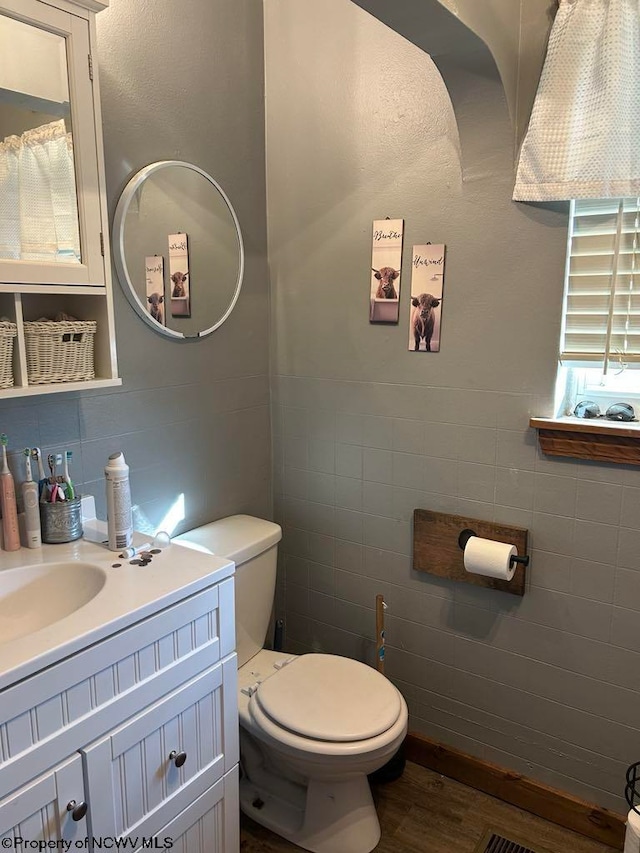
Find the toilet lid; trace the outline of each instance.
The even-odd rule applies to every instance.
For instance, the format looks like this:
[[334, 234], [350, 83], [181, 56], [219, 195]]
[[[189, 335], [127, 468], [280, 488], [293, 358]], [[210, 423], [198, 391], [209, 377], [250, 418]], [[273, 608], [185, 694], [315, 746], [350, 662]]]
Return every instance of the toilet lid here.
[[296, 658], [278, 672], [261, 683], [253, 699], [273, 721], [295, 733], [318, 740], [337, 741], [355, 741], [374, 737], [389, 729], [397, 721], [401, 708], [400, 695], [395, 687], [382, 675], [375, 670], [357, 661], [339, 656], [319, 654], [306, 654]]

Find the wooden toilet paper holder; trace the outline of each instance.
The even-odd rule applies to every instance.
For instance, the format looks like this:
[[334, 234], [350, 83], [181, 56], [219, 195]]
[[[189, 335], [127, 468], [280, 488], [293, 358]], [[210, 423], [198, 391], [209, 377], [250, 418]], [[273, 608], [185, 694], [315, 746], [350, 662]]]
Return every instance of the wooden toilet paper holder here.
[[[528, 529], [416, 508], [414, 512], [413, 537], [413, 569], [440, 577], [523, 596], [525, 591], [525, 571], [530, 559], [528, 555]], [[518, 553], [512, 560], [517, 564], [513, 578], [509, 581], [484, 576], [467, 572], [464, 567], [463, 550], [469, 537], [473, 535], [515, 545]]]

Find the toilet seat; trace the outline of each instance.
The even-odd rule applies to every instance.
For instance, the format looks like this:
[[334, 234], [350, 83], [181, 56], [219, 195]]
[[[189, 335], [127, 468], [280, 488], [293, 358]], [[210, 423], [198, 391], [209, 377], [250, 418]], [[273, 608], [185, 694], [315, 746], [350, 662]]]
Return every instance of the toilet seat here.
[[[257, 698], [269, 682], [277, 683], [293, 663], [309, 655], [284, 659], [276, 653], [263, 649], [245, 666], [239, 669], [239, 714], [241, 725], [258, 739], [272, 743], [274, 747], [292, 756], [304, 754], [307, 761], [315, 765], [340, 758], [344, 761], [361, 762], [364, 758], [373, 759], [379, 754], [384, 754], [395, 740], [400, 742], [406, 733], [408, 713], [406, 703], [400, 692], [383, 676], [361, 663], [353, 662], [383, 680], [385, 692], [389, 688], [392, 696], [399, 702], [397, 716], [386, 730], [375, 736], [358, 740], [347, 741], [317, 739], [296, 733], [274, 721], [262, 708], [261, 702]], [[339, 656], [327, 655], [331, 662]]]
[[396, 688], [382, 675], [375, 670], [353, 659], [328, 654], [306, 654], [294, 659], [260, 684], [251, 700], [274, 724], [295, 734], [310, 739], [333, 742], [350, 742], [367, 740], [387, 732], [398, 719], [401, 709], [401, 697]]
[[377, 754], [387, 751], [390, 743], [397, 739], [401, 742], [406, 733], [408, 714], [405, 701], [401, 695], [401, 711], [395, 723], [390, 729], [375, 737], [357, 741], [331, 741], [312, 739], [294, 733], [273, 722], [261, 709], [253, 696], [250, 701], [247, 714], [241, 714], [242, 724], [258, 738], [272, 742], [281, 752], [295, 755], [304, 754], [310, 767], [314, 762], [324, 762], [340, 758], [344, 761], [350, 759], [374, 758]]

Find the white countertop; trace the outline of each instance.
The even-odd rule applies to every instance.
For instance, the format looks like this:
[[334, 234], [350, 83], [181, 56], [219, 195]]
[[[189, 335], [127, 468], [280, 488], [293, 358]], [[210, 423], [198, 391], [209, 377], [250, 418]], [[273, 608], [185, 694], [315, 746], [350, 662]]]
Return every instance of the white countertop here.
[[[234, 563], [224, 558], [205, 554], [173, 543], [154, 556], [147, 566], [131, 565], [128, 559], [120, 559], [118, 553], [109, 551], [105, 543], [105, 526], [102, 522], [85, 523], [83, 538], [68, 544], [44, 545], [39, 549], [22, 548], [15, 552], [0, 551], [0, 591], [3, 571], [49, 563], [66, 563], [91, 564], [106, 572], [106, 581], [95, 597], [69, 615], [31, 633], [0, 643], [0, 690], [139, 620], [234, 574]], [[135, 533], [133, 545], [140, 545], [149, 540], [147, 535]], [[113, 563], [121, 563], [119, 568], [113, 568]]]

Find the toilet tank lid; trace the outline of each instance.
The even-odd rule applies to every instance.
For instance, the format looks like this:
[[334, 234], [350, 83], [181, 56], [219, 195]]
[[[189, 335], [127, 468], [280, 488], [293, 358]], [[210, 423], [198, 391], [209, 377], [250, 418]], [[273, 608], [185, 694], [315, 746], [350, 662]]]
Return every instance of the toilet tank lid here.
[[224, 557], [232, 560], [239, 565], [269, 549], [280, 541], [282, 534], [280, 526], [272, 522], [247, 515], [235, 515], [206, 524], [174, 537], [173, 542], [204, 552]]

